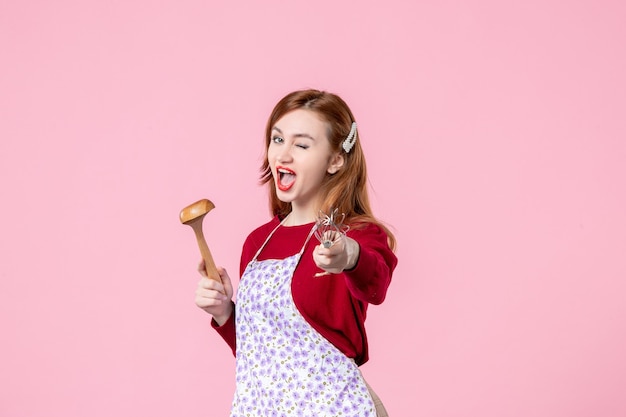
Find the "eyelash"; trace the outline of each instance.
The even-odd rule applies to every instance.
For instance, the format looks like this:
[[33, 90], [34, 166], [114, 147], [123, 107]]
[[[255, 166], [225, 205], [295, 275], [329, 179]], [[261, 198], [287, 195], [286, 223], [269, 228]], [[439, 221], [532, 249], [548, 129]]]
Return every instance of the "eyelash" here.
[[[277, 144], [284, 143], [284, 139], [282, 137], [274, 136], [276, 137], [272, 137], [272, 142], [277, 143]], [[309, 145], [301, 144], [294, 145], [302, 149], [308, 149], [309, 147]]]

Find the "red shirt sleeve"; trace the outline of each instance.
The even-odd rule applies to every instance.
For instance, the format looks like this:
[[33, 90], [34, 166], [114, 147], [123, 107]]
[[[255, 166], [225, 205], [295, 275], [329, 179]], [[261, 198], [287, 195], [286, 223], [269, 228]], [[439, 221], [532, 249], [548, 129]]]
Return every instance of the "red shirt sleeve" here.
[[231, 349], [234, 356], [236, 356], [236, 342], [235, 319], [235, 309], [233, 305], [233, 311], [231, 315], [227, 321], [221, 326], [213, 319], [211, 321], [211, 325], [217, 332], [226, 342]]
[[358, 300], [375, 305], [379, 305], [384, 301], [397, 261], [395, 254], [389, 248], [386, 234], [380, 227], [371, 224], [361, 229], [352, 230], [348, 235], [360, 245], [360, 252], [356, 265], [353, 269], [344, 271], [347, 286], [351, 294]]

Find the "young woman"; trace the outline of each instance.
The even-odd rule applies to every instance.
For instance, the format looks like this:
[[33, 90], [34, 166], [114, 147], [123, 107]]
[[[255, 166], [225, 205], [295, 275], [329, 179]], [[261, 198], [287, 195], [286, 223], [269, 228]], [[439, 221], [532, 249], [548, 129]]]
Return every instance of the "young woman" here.
[[[199, 281], [195, 304], [213, 316], [212, 325], [228, 344], [236, 357], [236, 387], [230, 416], [368, 416], [387, 415], [377, 397], [369, 389], [357, 367], [368, 361], [368, 344], [364, 325], [368, 304], [381, 304], [384, 300], [397, 260], [393, 252], [395, 241], [393, 235], [373, 215], [369, 204], [365, 160], [358, 136], [354, 117], [345, 102], [335, 94], [314, 90], [292, 92], [279, 101], [269, 118], [266, 130], [266, 154], [262, 169], [262, 182], [269, 185], [272, 220], [253, 231], [243, 245], [240, 268], [241, 277], [235, 306], [230, 276], [224, 269], [219, 268], [222, 284], [204, 277]], [[335, 210], [345, 216], [344, 223], [350, 227], [327, 247], [314, 237], [318, 212], [331, 213]]]

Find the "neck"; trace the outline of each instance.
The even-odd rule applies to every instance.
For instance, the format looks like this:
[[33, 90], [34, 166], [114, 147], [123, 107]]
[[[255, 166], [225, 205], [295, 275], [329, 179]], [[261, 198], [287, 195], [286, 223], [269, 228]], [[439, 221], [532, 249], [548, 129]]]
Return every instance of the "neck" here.
[[287, 226], [296, 226], [314, 222], [316, 218], [313, 209], [303, 209], [292, 205], [292, 210], [286, 218], [284, 225]]

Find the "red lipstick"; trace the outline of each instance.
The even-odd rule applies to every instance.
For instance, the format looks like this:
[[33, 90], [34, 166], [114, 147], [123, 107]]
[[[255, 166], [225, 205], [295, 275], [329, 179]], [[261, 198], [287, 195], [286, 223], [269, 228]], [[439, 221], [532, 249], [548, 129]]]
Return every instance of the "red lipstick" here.
[[294, 171], [288, 168], [280, 166], [276, 166], [276, 180], [277, 188], [282, 191], [287, 191], [295, 184], [296, 174]]

